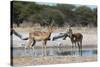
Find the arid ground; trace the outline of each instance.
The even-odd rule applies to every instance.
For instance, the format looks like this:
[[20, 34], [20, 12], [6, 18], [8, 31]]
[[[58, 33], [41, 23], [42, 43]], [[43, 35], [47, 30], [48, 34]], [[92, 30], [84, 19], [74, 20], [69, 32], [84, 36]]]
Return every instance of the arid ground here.
[[35, 58], [29, 57], [15, 57], [13, 58], [13, 62], [14, 66], [21, 66], [26, 65], [24, 66], [33, 65], [38, 65], [51, 64], [55, 64], [68, 63], [74, 63], [87, 62], [93, 62], [97, 61], [97, 56], [47, 56], [45, 57], [33, 57]]

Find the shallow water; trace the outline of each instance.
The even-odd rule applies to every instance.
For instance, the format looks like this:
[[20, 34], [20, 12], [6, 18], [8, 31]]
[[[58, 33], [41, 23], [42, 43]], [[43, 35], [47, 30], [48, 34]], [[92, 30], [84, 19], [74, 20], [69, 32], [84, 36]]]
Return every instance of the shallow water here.
[[[23, 48], [20, 49], [16, 48], [18, 49], [14, 48], [13, 47], [12, 52], [13, 56], [19, 56], [17, 57], [22, 56], [42, 56], [44, 52], [45, 51], [41, 49], [43, 48], [39, 48], [37, 49], [35, 48], [34, 50], [30, 49], [26, 49], [26, 50]], [[79, 51], [77, 50], [72, 50], [74, 51], [70, 50], [63, 49], [53, 48], [48, 48], [47, 51], [47, 56], [64, 56], [77, 55], [78, 56], [79, 55]], [[97, 54], [97, 50], [82, 50], [82, 56], [92, 56]]]

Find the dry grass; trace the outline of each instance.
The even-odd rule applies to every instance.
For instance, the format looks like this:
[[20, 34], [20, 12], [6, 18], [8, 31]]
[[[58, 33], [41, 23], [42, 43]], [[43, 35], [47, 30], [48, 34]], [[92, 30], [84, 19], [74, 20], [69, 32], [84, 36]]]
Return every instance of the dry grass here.
[[13, 59], [13, 63], [15, 66], [18, 65], [37, 65], [50, 64], [55, 64], [68, 63], [75, 63], [80, 62], [78, 63], [83, 62], [88, 62], [97, 61], [97, 56], [48, 56], [44, 57], [33, 57], [35, 58], [29, 57], [14, 57]]
[[[18, 27], [14, 28], [14, 29], [19, 32], [30, 32], [40, 30], [40, 31], [44, 30], [47, 31], [48, 30], [47, 27], [41, 27], [37, 26], [35, 27], [23, 27], [25, 28], [21, 27], [17, 28]], [[97, 28], [93, 28], [83, 27], [72, 27], [73, 32], [87, 33], [92, 33], [90, 34], [94, 33], [97, 33]], [[56, 32], [63, 32], [67, 31], [68, 27], [59, 27], [61, 28], [57, 27], [53, 27], [53, 31]]]

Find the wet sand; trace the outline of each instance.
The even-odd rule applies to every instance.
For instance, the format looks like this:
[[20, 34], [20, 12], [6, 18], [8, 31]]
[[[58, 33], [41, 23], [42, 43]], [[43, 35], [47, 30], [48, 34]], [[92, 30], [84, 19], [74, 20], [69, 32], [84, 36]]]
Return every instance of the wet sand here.
[[15, 57], [12, 59], [14, 67], [15, 66], [23, 66], [34, 65], [38, 65], [51, 64], [60, 64], [64, 63], [62, 64], [67, 63], [74, 63], [87, 62], [92, 62], [97, 61], [97, 56], [47, 56], [43, 57], [41, 56], [39, 57], [34, 57], [34, 59], [31, 57]]

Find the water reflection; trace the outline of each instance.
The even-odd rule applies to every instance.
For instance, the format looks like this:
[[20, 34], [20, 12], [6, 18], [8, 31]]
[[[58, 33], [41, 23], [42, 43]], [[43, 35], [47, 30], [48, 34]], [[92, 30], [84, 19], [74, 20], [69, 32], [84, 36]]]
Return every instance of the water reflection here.
[[[33, 56], [31, 55], [36, 56], [40, 56], [44, 54], [42, 54], [43, 52], [41, 48], [39, 49], [35, 49], [34, 51], [31, 49], [27, 49], [26, 51], [23, 47], [23, 49], [18, 49], [14, 48], [12, 49], [13, 51], [13, 56]], [[74, 55], [79, 55], [79, 54], [78, 50], [73, 50], [75, 51], [68, 50], [70, 51], [63, 49], [65, 50], [60, 50], [53, 48], [48, 48], [47, 51], [47, 56], [64, 56], [71, 55], [76, 54]], [[96, 55], [97, 54], [97, 50], [82, 50], [82, 55], [85, 56], [89, 56]]]

